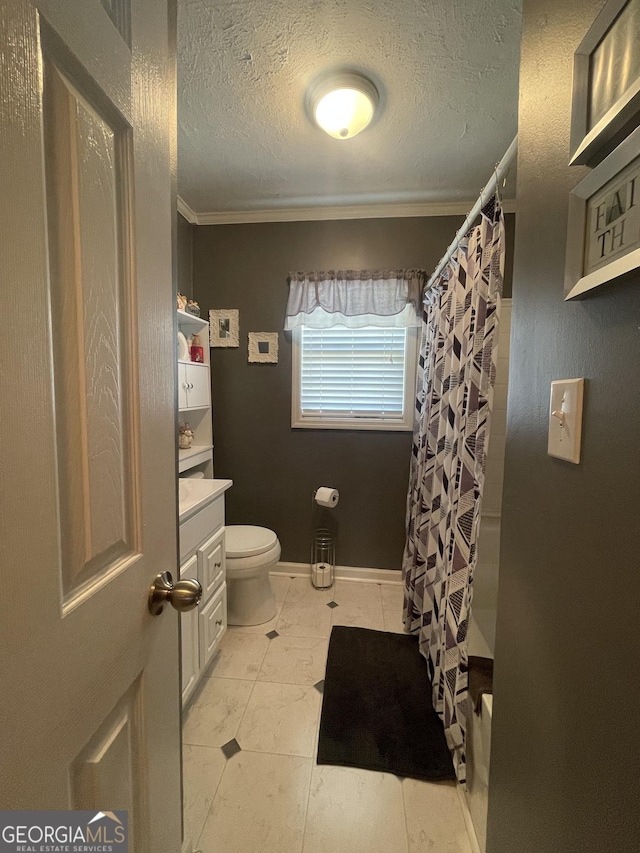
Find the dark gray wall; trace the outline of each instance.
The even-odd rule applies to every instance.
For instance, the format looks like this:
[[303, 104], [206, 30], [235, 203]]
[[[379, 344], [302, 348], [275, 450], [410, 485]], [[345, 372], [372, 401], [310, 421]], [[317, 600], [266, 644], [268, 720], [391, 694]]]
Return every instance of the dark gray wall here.
[[[518, 184], [510, 382], [504, 492], [489, 809], [488, 853], [628, 853], [640, 849], [640, 789], [638, 779], [640, 696], [638, 669], [640, 646], [639, 604], [640, 406], [640, 275], [598, 290], [579, 302], [563, 303], [563, 277], [568, 193], [588, 170], [567, 167], [573, 52], [602, 6], [602, 0], [525, 0], [520, 101]], [[582, 461], [577, 467], [547, 456], [547, 415], [551, 380], [586, 376]]]
[[[240, 312], [240, 348], [211, 350], [215, 476], [233, 478], [234, 486], [227, 494], [228, 523], [252, 523], [272, 527], [281, 539], [283, 561], [308, 562], [311, 530], [319, 520], [317, 511], [312, 511], [312, 491], [322, 484], [337, 487], [341, 492], [340, 504], [330, 517], [339, 527], [337, 559], [343, 565], [399, 569], [404, 545], [404, 515], [411, 442], [410, 433], [291, 429], [291, 336], [282, 332], [288, 289], [288, 271], [351, 268], [435, 267], [461, 223], [461, 217], [416, 218], [257, 224], [196, 227], [194, 246], [194, 298], [200, 303], [204, 317], [210, 308], [238, 308]], [[280, 357], [278, 365], [247, 365], [247, 335], [248, 331], [279, 331]]]
[[177, 288], [179, 292], [193, 299], [193, 240], [194, 232], [196, 227], [190, 223], [178, 212], [177, 217]]

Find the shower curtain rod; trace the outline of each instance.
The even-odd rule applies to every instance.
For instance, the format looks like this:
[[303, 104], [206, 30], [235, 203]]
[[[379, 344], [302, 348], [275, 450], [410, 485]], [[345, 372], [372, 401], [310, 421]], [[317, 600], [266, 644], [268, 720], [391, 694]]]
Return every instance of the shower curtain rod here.
[[518, 139], [517, 134], [497, 166], [491, 178], [482, 191], [478, 199], [451, 243], [445, 254], [425, 286], [425, 290], [430, 289], [454, 254], [461, 240], [467, 233], [476, 218], [488, 200], [493, 196], [499, 183], [506, 174], [516, 156], [518, 148]]

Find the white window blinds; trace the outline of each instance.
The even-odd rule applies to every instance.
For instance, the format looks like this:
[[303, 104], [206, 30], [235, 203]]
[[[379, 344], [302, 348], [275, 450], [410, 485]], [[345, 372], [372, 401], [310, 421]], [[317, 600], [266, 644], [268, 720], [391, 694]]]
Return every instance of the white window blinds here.
[[407, 329], [371, 327], [353, 329], [337, 326], [325, 329], [314, 329], [304, 326], [299, 330], [300, 338], [300, 419], [318, 421], [369, 419], [379, 421], [402, 421], [405, 416]]

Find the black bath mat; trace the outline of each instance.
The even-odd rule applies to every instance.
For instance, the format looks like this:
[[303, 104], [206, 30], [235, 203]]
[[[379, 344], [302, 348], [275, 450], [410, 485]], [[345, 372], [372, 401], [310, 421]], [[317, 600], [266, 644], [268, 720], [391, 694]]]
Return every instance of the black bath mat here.
[[324, 688], [317, 763], [350, 766], [426, 780], [455, 779], [451, 756], [446, 743], [442, 724], [433, 707], [426, 663], [419, 653], [417, 637], [352, 627], [334, 627], [331, 634]]

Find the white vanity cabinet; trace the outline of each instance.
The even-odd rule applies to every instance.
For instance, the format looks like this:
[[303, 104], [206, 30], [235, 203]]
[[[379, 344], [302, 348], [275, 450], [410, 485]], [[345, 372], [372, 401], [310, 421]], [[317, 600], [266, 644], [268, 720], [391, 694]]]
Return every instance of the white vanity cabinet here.
[[199, 606], [193, 610], [180, 615], [182, 663], [182, 697], [183, 705], [188, 701], [206, 668], [210, 663], [227, 628], [227, 601], [224, 508], [224, 492], [233, 484], [228, 480], [179, 480], [180, 504], [180, 577], [196, 577], [202, 585], [203, 594]]

